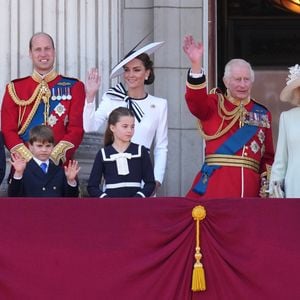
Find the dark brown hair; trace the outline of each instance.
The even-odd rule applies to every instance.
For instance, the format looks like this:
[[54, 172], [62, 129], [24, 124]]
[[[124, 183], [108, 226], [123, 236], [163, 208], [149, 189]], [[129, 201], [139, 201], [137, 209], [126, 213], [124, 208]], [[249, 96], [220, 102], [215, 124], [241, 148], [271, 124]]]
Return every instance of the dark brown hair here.
[[34, 127], [30, 130], [29, 137], [29, 142], [31, 145], [35, 142], [48, 143], [54, 144], [54, 137], [52, 129], [48, 126], [44, 125], [39, 125]]
[[146, 70], [150, 70], [150, 72], [147, 80], [144, 81], [145, 84], [148, 85], [152, 84], [154, 82], [155, 78], [153, 67], [153, 63], [152, 61], [147, 53], [143, 53], [135, 57], [140, 60], [141, 60]]
[[119, 122], [121, 117], [125, 116], [129, 116], [134, 118], [134, 115], [132, 111], [125, 107], [120, 107], [115, 109], [109, 114], [106, 130], [104, 136], [104, 145], [107, 146], [112, 144], [114, 140], [113, 132], [111, 131], [110, 126], [110, 125], [114, 125], [118, 122]]

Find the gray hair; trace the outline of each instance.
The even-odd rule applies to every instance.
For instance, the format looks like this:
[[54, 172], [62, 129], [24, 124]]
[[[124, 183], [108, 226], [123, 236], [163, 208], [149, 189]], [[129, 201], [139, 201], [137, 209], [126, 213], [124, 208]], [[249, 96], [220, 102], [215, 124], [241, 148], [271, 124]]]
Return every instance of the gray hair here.
[[232, 67], [238, 65], [243, 65], [248, 67], [250, 71], [250, 76], [251, 82], [254, 82], [255, 77], [254, 72], [251, 65], [246, 61], [243, 59], [232, 59], [225, 65], [224, 74], [223, 78], [230, 78], [231, 76]]

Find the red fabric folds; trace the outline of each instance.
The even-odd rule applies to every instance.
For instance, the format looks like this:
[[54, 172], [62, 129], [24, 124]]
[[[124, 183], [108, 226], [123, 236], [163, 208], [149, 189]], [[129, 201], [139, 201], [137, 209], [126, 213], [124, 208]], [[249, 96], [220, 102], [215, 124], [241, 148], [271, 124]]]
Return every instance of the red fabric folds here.
[[[198, 202], [184, 198], [117, 199], [27, 199], [1, 198], [0, 203], [0, 299], [30, 300], [34, 299], [53, 300], [99, 299], [110, 300], [118, 299], [133, 300], [182, 300], [199, 299], [209, 300], [296, 299], [300, 298], [300, 286], [298, 282], [298, 271], [300, 267], [300, 244], [298, 237], [300, 226], [300, 201], [296, 199], [214, 199]], [[207, 291], [194, 293], [190, 290], [195, 249], [195, 226], [192, 216], [192, 209], [199, 204], [206, 208], [206, 217], [200, 224], [202, 261], [205, 271]]]

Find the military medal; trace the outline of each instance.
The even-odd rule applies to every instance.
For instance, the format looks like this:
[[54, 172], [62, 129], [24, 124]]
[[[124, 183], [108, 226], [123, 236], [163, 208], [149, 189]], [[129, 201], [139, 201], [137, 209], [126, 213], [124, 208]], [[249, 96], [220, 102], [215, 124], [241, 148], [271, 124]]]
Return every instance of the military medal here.
[[58, 101], [59, 99], [59, 102], [62, 98], [62, 96], [60, 94], [60, 89], [57, 89], [57, 93], [58, 93], [57, 97], [56, 97]]
[[53, 127], [57, 122], [57, 120], [58, 120], [56, 116], [52, 115], [50, 115], [47, 122], [49, 126]]
[[70, 87], [68, 87], [67, 90], [68, 91], [67, 94], [67, 100], [71, 100], [72, 98], [71, 92], [70, 91]]
[[51, 100], [55, 101], [56, 99], [55, 93], [55, 89], [53, 87], [52, 89], [52, 93]]
[[65, 112], [66, 110], [63, 104], [59, 103], [55, 108], [54, 111], [55, 111], [57, 115], [61, 117]]
[[248, 111], [244, 113], [243, 118], [243, 123], [250, 125], [267, 128], [270, 128], [270, 122], [267, 114], [257, 111], [253, 112], [253, 111], [248, 112]]
[[66, 92], [66, 88], [64, 88], [64, 92], [62, 94], [62, 100], [66, 100], [67, 98]]

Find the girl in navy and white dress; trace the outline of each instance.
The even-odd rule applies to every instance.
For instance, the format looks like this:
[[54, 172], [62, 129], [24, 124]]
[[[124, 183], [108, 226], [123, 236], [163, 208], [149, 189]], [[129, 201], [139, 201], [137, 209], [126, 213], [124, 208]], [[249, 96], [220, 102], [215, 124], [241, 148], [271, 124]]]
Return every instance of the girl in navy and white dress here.
[[91, 197], [150, 197], [155, 188], [155, 182], [152, 163], [148, 151], [144, 146], [133, 143], [131, 143], [131, 139], [134, 133], [134, 124], [135, 120], [134, 115], [130, 110], [124, 107], [119, 107], [110, 113], [104, 139], [104, 148], [100, 149], [96, 156], [88, 182], [87, 191]]

